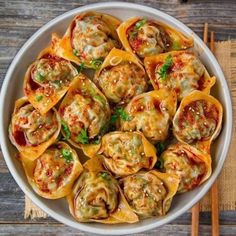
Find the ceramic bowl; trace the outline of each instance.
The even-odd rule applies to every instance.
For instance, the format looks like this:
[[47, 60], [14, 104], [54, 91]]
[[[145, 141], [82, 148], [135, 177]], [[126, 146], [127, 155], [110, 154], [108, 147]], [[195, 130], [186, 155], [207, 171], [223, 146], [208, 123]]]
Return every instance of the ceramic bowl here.
[[[232, 108], [229, 90], [225, 79], [221, 69], [214, 56], [197, 35], [189, 28], [174, 18], [158, 10], [148, 7], [135, 4], [119, 2], [107, 2], [83, 6], [68, 12], [52, 20], [36, 32], [24, 45], [17, 54], [11, 64], [8, 70], [1, 90], [0, 109], [0, 127], [1, 133], [0, 140], [3, 154], [9, 170], [17, 183], [26, 195], [38, 206], [52, 217], [61, 222], [77, 229], [93, 233], [108, 235], [114, 235], [133, 234], [158, 227], [170, 222], [188, 210], [206, 194], [219, 174], [225, 161], [231, 137], [232, 125]], [[116, 16], [122, 20], [134, 16], [144, 16], [159, 20], [194, 38], [195, 45], [195, 49], [198, 53], [200, 58], [207, 68], [211, 75], [217, 76], [217, 82], [213, 90], [213, 94], [222, 102], [224, 109], [224, 118], [222, 131], [219, 137], [213, 146], [212, 154], [213, 162], [213, 171], [211, 177], [204, 184], [192, 191], [176, 196], [173, 201], [170, 211], [164, 217], [146, 219], [134, 224], [123, 224], [109, 225], [94, 223], [79, 223], [70, 215], [66, 199], [52, 200], [43, 199], [34, 192], [28, 183], [22, 167], [15, 157], [16, 150], [10, 142], [8, 138], [8, 127], [15, 100], [23, 95], [22, 93], [23, 77], [28, 66], [36, 57], [39, 52], [49, 44], [52, 32], [56, 32], [62, 36], [72, 19], [76, 14], [83, 12], [92, 10], [107, 13]]]

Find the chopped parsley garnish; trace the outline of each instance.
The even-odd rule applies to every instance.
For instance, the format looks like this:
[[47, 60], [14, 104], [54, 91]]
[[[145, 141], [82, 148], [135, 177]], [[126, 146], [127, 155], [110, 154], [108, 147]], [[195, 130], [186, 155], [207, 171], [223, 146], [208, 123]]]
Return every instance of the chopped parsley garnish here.
[[91, 63], [91, 67], [96, 70], [99, 69], [103, 62], [103, 61], [102, 57], [101, 59], [93, 59]]
[[73, 50], [73, 54], [78, 57], [79, 55], [78, 50], [74, 49]]
[[161, 142], [159, 142], [155, 145], [157, 152], [158, 157], [165, 149], [165, 145], [166, 147], [165, 143]]
[[43, 96], [41, 95], [36, 95], [35, 99], [37, 100], [35, 101], [39, 101], [38, 102], [42, 100], [43, 98]]
[[70, 150], [63, 148], [61, 151], [62, 157], [67, 161], [65, 162], [70, 162], [74, 159], [73, 158]]
[[180, 50], [181, 48], [181, 46], [179, 41], [174, 41], [172, 45], [172, 49], [175, 50]]
[[147, 19], [145, 18], [139, 21], [135, 24], [135, 29], [138, 30], [147, 23]]
[[171, 55], [168, 55], [165, 60], [165, 62], [160, 69], [159, 73], [158, 73], [160, 76], [160, 78], [165, 79], [167, 78], [168, 71], [173, 64], [173, 60]]
[[130, 118], [126, 112], [123, 108], [117, 108], [111, 118], [111, 123], [112, 123], [114, 124], [117, 120], [120, 116], [122, 120], [126, 121], [130, 120]]
[[83, 144], [88, 144], [89, 142], [89, 138], [87, 134], [87, 131], [85, 129], [81, 129], [80, 134], [76, 137], [76, 141]]
[[67, 124], [63, 121], [61, 121], [62, 128], [64, 132], [64, 137], [65, 135], [64, 140], [68, 140], [70, 138], [71, 134], [71, 133]]
[[103, 179], [108, 180], [109, 176], [110, 175], [106, 172], [102, 172], [101, 174], [100, 172], [100, 175]]
[[164, 167], [164, 160], [161, 158], [159, 158], [156, 163], [155, 167], [158, 169], [163, 169]]
[[38, 72], [35, 77], [35, 79], [39, 82], [43, 82], [44, 80], [44, 76], [42, 75]]
[[79, 74], [80, 73], [81, 73], [84, 68], [84, 64], [85, 65], [83, 61], [79, 66], [76, 67]]

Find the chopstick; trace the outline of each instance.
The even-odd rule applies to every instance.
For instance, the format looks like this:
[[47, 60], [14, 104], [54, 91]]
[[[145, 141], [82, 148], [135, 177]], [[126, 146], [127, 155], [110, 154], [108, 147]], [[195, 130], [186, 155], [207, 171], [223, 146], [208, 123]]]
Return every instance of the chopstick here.
[[[217, 178], [216, 180], [212, 186], [211, 189], [211, 208], [212, 214], [211, 212], [212, 218], [211, 220], [212, 224], [212, 236], [218, 236], [219, 234], [219, 207], [218, 190], [218, 185]], [[214, 32], [211, 32], [210, 47], [210, 48], [213, 54], [214, 52], [214, 46], [215, 41], [214, 36]]]
[[[199, 234], [199, 218], [200, 206], [200, 202], [197, 203], [193, 206], [191, 211], [192, 213], [192, 217], [191, 221], [192, 219], [191, 232], [191, 236], [198, 236]], [[203, 40], [206, 45], [208, 42], [208, 23], [204, 23]], [[214, 43], [211, 43], [211, 45], [214, 45]]]

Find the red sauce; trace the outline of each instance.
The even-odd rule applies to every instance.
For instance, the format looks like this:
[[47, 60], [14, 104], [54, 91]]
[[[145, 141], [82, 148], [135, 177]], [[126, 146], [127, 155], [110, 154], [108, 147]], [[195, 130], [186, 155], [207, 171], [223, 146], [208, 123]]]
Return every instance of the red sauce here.
[[22, 146], [26, 146], [27, 143], [24, 132], [23, 132], [19, 130], [18, 130], [14, 132], [13, 135], [15, 140], [18, 145]]
[[153, 99], [153, 104], [155, 108], [158, 112], [161, 112], [160, 105], [160, 101], [156, 99]]
[[205, 87], [205, 79], [204, 74], [198, 81], [198, 88], [197, 89], [202, 91]]

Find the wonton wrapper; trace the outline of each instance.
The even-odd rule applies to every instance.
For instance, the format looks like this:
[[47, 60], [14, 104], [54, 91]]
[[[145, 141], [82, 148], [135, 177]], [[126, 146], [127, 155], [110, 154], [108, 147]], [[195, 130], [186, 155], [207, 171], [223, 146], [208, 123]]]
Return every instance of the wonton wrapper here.
[[[20, 153], [20, 157], [23, 159], [28, 158], [26, 159], [34, 160], [40, 156], [51, 144], [55, 142], [60, 132], [61, 124], [59, 116], [57, 112], [54, 108], [47, 113], [42, 115], [30, 104], [26, 97], [18, 99], [15, 103], [14, 111], [12, 115], [11, 122], [9, 126], [9, 137], [13, 145], [17, 148]], [[46, 123], [47, 125], [45, 128], [45, 122], [49, 120], [53, 123], [50, 124]]]
[[141, 218], [146, 218], [154, 216], [161, 216], [165, 215], [170, 208], [173, 196], [176, 194], [178, 187], [180, 179], [176, 175], [172, 174], [165, 173], [161, 173], [155, 170], [152, 170], [147, 172], [138, 172], [138, 173], [124, 178], [120, 180], [122, 190], [127, 201], [135, 213]]
[[[66, 196], [71, 193], [73, 184], [82, 171], [83, 169], [78, 157], [76, 151], [72, 149], [69, 145], [64, 142], [59, 142], [49, 147], [40, 157], [33, 161], [28, 160], [24, 159], [22, 163], [27, 177], [30, 184], [36, 193], [45, 198], [50, 199], [58, 199]], [[65, 159], [62, 154], [63, 150], [65, 150], [70, 153], [70, 160]]]
[[[75, 17], [71, 23], [62, 39], [61, 39], [55, 34], [53, 34], [54, 42], [54, 50], [58, 55], [79, 65], [79, 64], [84, 63], [84, 66], [88, 68], [93, 68], [92, 61], [95, 60], [104, 60], [104, 59], [112, 48], [116, 47], [120, 47], [120, 45], [116, 30], [120, 23], [118, 19], [110, 15], [105, 14], [96, 12], [87, 12], [79, 14]], [[76, 39], [76, 43], [79, 44], [81, 52], [72, 45], [73, 41], [73, 30], [79, 26], [75, 24], [79, 21], [83, 25], [83, 29], [87, 30], [87, 34], [84, 38], [84, 32], [77, 32], [80, 41]], [[91, 23], [82, 21], [80, 20], [84, 19], [88, 19], [88, 17], [92, 17], [96, 21]], [[89, 26], [89, 30], [85, 28]]]
[[41, 52], [38, 57], [37, 60], [30, 65], [25, 75], [24, 79], [24, 83], [23, 87], [25, 95], [33, 106], [42, 114], [44, 114], [57, 104], [67, 91], [74, 77], [78, 74], [77, 70], [69, 61], [55, 55], [50, 46]]
[[106, 168], [117, 176], [122, 177], [138, 172], [142, 168], [148, 169], [152, 169], [157, 161], [156, 150], [154, 146], [147, 140], [141, 132], [128, 132], [114, 131], [116, 132], [111, 132], [103, 136], [100, 149], [98, 152], [102, 157], [104, 165]]
[[[108, 224], [125, 223], [134, 223], [138, 221], [138, 217], [133, 212], [127, 203], [121, 191], [117, 181], [111, 174], [103, 169], [100, 160], [97, 158], [88, 160], [84, 165], [85, 170], [78, 179], [73, 188], [73, 190], [70, 195], [67, 196], [67, 200], [69, 204], [70, 211], [77, 221], [82, 222], [96, 222]], [[76, 208], [75, 204], [77, 204], [77, 210]], [[108, 206], [110, 209], [109, 211]]]
[[136, 96], [132, 99], [124, 109], [128, 117], [127, 120], [120, 119], [120, 126], [122, 131], [141, 131], [144, 135], [151, 143], [155, 143], [159, 141], [164, 141], [168, 135], [169, 125], [174, 115], [176, 110], [177, 100], [175, 92], [164, 89], [153, 91]]
[[[118, 27], [117, 32], [125, 50], [136, 54], [139, 58], [143, 58], [147, 56], [155, 55], [160, 53], [168, 51], [186, 49], [193, 46], [193, 39], [182, 34], [169, 26], [155, 20], [147, 19], [145, 24], [138, 29], [135, 29], [136, 23], [146, 19], [139, 17], [134, 17], [125, 21]], [[131, 30], [131, 36], [133, 37], [133, 41], [130, 45], [128, 34], [132, 28], [136, 30], [134, 31], [140, 34], [134, 34]], [[145, 41], [147, 44], [142, 45]], [[146, 52], [142, 49], [146, 48]], [[133, 49], [131, 45], [132, 43], [133, 47]]]
[[[85, 154], [89, 156], [96, 152], [100, 145], [93, 142], [102, 135], [103, 129], [106, 125], [110, 118], [110, 110], [109, 105], [106, 98], [100, 91], [93, 82], [88, 79], [85, 75], [79, 74], [72, 83], [70, 88], [67, 93], [60, 105], [58, 112], [61, 118], [63, 123], [66, 124], [70, 132], [70, 136], [68, 140], [71, 144], [78, 148], [82, 148]], [[87, 138], [84, 143], [79, 139], [78, 139], [85, 130]], [[66, 136], [65, 131], [64, 131], [62, 126], [62, 133], [65, 138]]]
[[197, 90], [192, 92], [182, 100], [173, 120], [173, 132], [176, 138], [181, 142], [195, 144], [197, 148], [210, 154], [210, 147], [212, 142], [219, 134], [221, 129], [222, 123], [223, 110], [222, 106], [218, 100], [212, 96]]
[[[206, 69], [199, 59], [195, 56], [193, 52], [187, 51], [173, 51], [166, 53], [160, 54], [155, 56], [147, 57], [144, 60], [145, 67], [148, 75], [155, 90], [162, 88], [166, 88], [170, 90], [174, 90], [176, 93], [179, 101], [185, 96], [194, 90], [199, 90], [209, 94], [211, 88], [215, 83], [216, 77], [210, 77]], [[172, 65], [167, 71], [167, 78], [160, 78], [160, 70], [169, 56], [172, 60]]]
[[114, 103], [123, 104], [129, 102], [134, 96], [142, 93], [147, 90], [147, 82], [145, 77], [145, 71], [140, 62], [132, 53], [113, 48], [108, 55], [103, 63], [101, 67], [97, 72], [95, 76], [94, 81], [105, 95], [109, 101]]
[[179, 176], [181, 180], [179, 185], [178, 192], [185, 192], [193, 189], [200, 185], [207, 180], [210, 176], [212, 171], [211, 166], [211, 155], [207, 154], [200, 151], [194, 147], [187, 144], [181, 143], [177, 143], [168, 147], [162, 154], [160, 158], [163, 160], [163, 171], [166, 173], [175, 174]]

